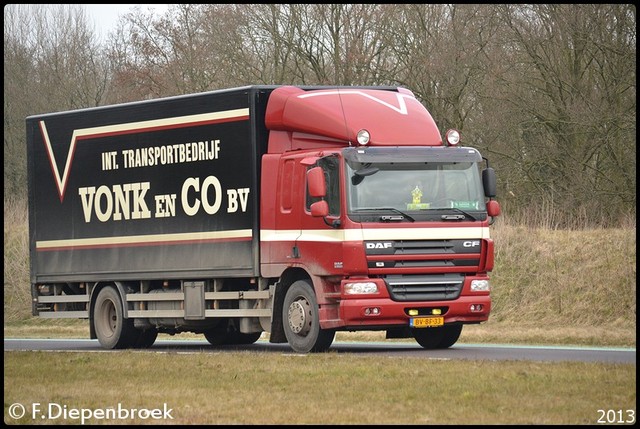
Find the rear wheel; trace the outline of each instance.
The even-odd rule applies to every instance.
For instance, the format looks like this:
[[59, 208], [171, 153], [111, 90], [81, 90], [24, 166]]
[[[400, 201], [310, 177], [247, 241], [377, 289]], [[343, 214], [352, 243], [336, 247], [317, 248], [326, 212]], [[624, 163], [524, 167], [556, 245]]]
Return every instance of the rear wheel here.
[[244, 333], [237, 331], [233, 333], [231, 340], [231, 344], [236, 344], [243, 345], [254, 344], [261, 336], [262, 332], [250, 333]]
[[216, 346], [229, 344], [229, 333], [228, 329], [229, 321], [228, 319], [221, 319], [216, 326], [205, 331], [204, 335], [207, 341], [212, 345]]
[[425, 349], [443, 349], [448, 348], [455, 344], [459, 338], [462, 330], [463, 324], [456, 324], [454, 325], [447, 325], [436, 328], [417, 328], [412, 329], [412, 334], [416, 341]]
[[158, 330], [155, 328], [148, 328], [148, 329], [140, 331], [136, 340], [133, 346], [136, 348], [147, 348], [151, 347], [154, 343], [158, 335]]
[[125, 319], [122, 301], [119, 292], [113, 287], [109, 286], [103, 288], [98, 294], [95, 304], [93, 318], [94, 327], [98, 340], [103, 347], [109, 349], [120, 349], [133, 346], [138, 337], [138, 331], [134, 328], [132, 319]]
[[326, 330], [320, 328], [319, 319], [319, 308], [313, 288], [309, 282], [304, 280], [300, 280], [293, 283], [285, 295], [282, 315], [285, 334], [288, 342], [291, 348], [298, 353], [319, 352], [326, 351], [332, 344], [335, 334], [335, 330]]
[[239, 331], [238, 322], [234, 321], [222, 320], [215, 328], [211, 328], [203, 333], [208, 342], [213, 345], [229, 345], [233, 344], [242, 345], [254, 344], [261, 336], [262, 332], [248, 333], [243, 333]]

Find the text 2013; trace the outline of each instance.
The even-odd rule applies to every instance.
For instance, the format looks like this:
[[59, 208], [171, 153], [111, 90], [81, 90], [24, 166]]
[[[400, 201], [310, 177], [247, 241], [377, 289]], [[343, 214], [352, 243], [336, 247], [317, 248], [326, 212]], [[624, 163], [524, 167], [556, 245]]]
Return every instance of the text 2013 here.
[[624, 423], [633, 424], [636, 422], [636, 415], [635, 410], [631, 409], [623, 410], [617, 410], [609, 409], [611, 410], [598, 409], [598, 416], [597, 423], [600, 424]]

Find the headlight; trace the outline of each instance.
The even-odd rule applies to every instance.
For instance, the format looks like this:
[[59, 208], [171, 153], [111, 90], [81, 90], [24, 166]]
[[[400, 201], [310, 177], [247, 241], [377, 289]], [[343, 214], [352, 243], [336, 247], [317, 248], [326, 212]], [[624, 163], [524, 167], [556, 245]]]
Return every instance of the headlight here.
[[378, 287], [376, 283], [372, 282], [358, 282], [354, 283], [344, 283], [344, 293], [348, 295], [363, 294], [373, 294], [378, 293]]
[[476, 292], [486, 292], [490, 291], [490, 285], [489, 280], [472, 280], [471, 283], [471, 291]]

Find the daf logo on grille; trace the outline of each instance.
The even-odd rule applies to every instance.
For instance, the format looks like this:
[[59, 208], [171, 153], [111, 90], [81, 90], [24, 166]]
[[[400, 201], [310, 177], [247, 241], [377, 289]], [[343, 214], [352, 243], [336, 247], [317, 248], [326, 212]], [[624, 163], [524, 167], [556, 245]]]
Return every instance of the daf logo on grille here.
[[393, 247], [393, 243], [391, 242], [374, 242], [370, 243], [366, 243], [366, 248], [369, 249], [388, 249]]

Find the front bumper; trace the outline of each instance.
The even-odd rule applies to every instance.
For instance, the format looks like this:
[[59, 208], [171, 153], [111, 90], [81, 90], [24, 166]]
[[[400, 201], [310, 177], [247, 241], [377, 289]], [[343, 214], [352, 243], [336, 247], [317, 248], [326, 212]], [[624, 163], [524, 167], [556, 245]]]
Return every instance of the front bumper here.
[[[417, 316], [440, 316], [444, 318], [444, 324], [459, 323], [467, 324], [484, 322], [488, 320], [491, 309], [491, 299], [489, 291], [483, 292], [472, 292], [470, 286], [472, 280], [487, 279], [486, 277], [469, 276], [464, 279], [462, 288], [454, 299], [420, 300], [402, 300], [392, 299], [384, 279], [363, 279], [364, 282], [375, 282], [378, 286], [378, 293], [363, 295], [348, 295], [343, 293], [339, 305], [339, 317], [344, 328], [378, 328], [404, 326], [408, 326], [411, 318]], [[343, 281], [342, 290], [345, 291], [344, 285], [347, 281]]]

